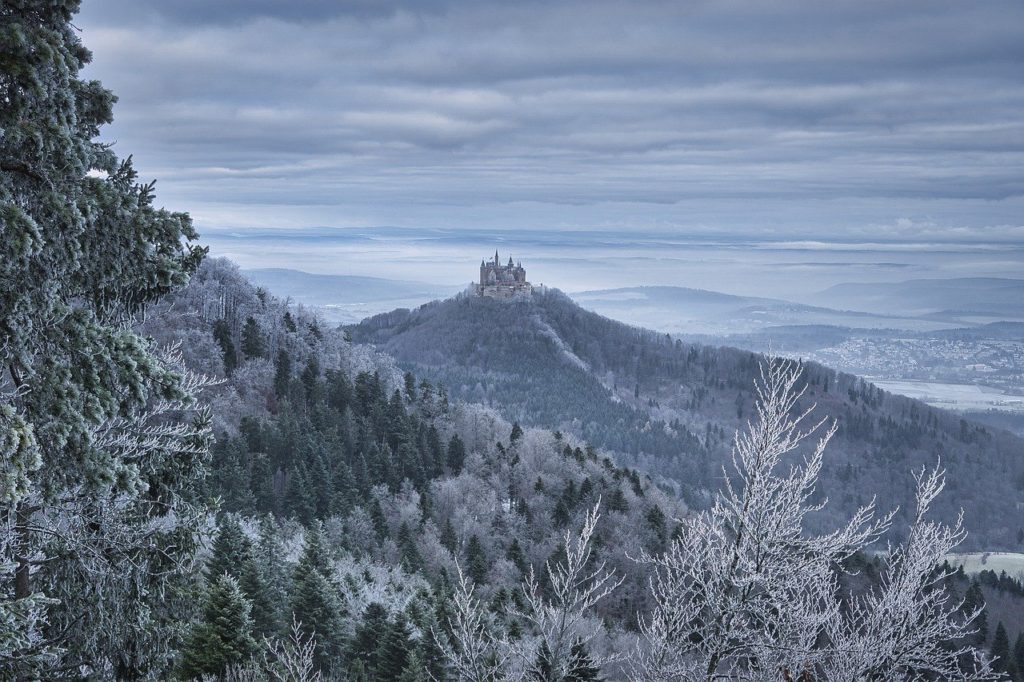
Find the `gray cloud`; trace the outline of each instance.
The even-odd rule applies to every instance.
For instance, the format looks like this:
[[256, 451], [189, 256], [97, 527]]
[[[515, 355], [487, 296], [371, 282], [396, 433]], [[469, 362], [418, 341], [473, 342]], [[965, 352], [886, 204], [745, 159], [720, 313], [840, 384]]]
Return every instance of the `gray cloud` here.
[[108, 136], [121, 154], [133, 152], [143, 173], [160, 178], [160, 198], [211, 226], [314, 224], [628, 229], [871, 238], [1020, 239], [1024, 201], [1024, 6], [1014, 0], [974, 3], [842, 1], [828, 3], [744, 0], [672, 2], [415, 2], [87, 0], [78, 24], [96, 60], [88, 70], [121, 96]]

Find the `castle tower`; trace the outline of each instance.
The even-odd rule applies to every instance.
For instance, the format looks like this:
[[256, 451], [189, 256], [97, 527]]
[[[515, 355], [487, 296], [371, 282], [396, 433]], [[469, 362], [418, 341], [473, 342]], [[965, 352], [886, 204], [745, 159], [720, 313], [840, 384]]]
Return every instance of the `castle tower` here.
[[526, 274], [521, 262], [516, 262], [510, 255], [507, 264], [502, 264], [498, 250], [496, 250], [493, 261], [481, 261], [479, 283], [476, 287], [477, 295], [504, 299], [517, 298], [532, 293], [532, 286], [526, 279]]

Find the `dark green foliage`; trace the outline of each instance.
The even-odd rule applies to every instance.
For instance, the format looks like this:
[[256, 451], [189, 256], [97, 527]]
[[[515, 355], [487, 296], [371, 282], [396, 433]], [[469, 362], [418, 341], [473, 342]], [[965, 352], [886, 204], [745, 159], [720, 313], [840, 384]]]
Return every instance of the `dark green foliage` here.
[[255, 318], [250, 316], [246, 320], [242, 329], [241, 340], [241, 349], [247, 360], [264, 357], [266, 352], [264, 335]]
[[247, 562], [252, 561], [252, 544], [246, 536], [238, 522], [233, 516], [225, 515], [221, 519], [218, 525], [218, 534], [213, 544], [211, 557], [206, 567], [207, 579], [212, 582], [222, 575], [229, 575], [237, 580], [241, 578], [243, 566]]
[[450, 519], [446, 518], [445, 521], [440, 538], [440, 543], [454, 555], [457, 555], [458, 551], [458, 540], [453, 526]]
[[1009, 638], [1006, 630], [1001, 620], [996, 627], [990, 652], [995, 661], [995, 667], [1003, 672], [1007, 671], [1013, 662], [1011, 654]]
[[225, 320], [219, 319], [214, 323], [213, 330], [213, 334], [214, 338], [220, 347], [223, 355], [224, 368], [227, 375], [230, 375], [238, 365], [238, 359], [236, 350], [229, 326]]
[[658, 505], [652, 505], [645, 514], [645, 522], [654, 539], [650, 549], [656, 552], [662, 552], [667, 542], [667, 531], [666, 518], [664, 513]]
[[615, 489], [609, 497], [608, 506], [609, 510], [623, 513], [627, 512], [629, 507], [628, 502], [621, 488], [617, 487]]
[[[461, 468], [466, 449], [457, 435], [452, 437], [445, 452], [434, 417], [426, 417], [411, 408], [397, 390], [387, 397], [378, 374], [360, 373], [352, 383], [342, 370], [322, 371], [318, 359], [300, 359], [304, 366], [298, 377], [293, 376], [294, 359], [282, 348], [275, 358], [274, 392], [278, 397], [276, 412], [268, 419], [243, 418], [238, 437], [219, 436], [215, 451], [211, 492], [222, 498], [224, 510], [254, 513], [272, 513], [294, 518], [305, 524], [334, 515], [344, 515], [357, 505], [368, 507], [381, 538], [391, 534], [369, 491], [380, 483], [395, 491], [405, 479], [424, 492], [428, 481], [444, 473], [447, 467]], [[421, 498], [425, 514], [429, 509], [430, 498]]]
[[601, 680], [600, 671], [592, 662], [583, 642], [578, 639], [572, 646], [570, 650], [570, 658], [567, 672], [565, 677], [563, 678], [565, 682], [596, 682]]
[[466, 573], [476, 584], [481, 585], [486, 583], [488, 571], [488, 565], [487, 558], [479, 539], [476, 535], [472, 535], [467, 542], [465, 554], [466, 562]]
[[506, 558], [510, 560], [517, 568], [524, 577], [529, 569], [522, 549], [517, 538], [513, 538], [506, 552]]
[[[49, 679], [66, 676], [83, 665], [124, 678], [161, 677], [171, 656], [178, 624], [172, 611], [183, 597], [183, 574], [196, 545], [201, 486], [208, 450], [205, 419], [183, 437], [156, 444], [143, 430], [154, 425], [150, 400], [165, 400], [184, 408], [180, 417], [171, 409], [164, 417], [190, 424], [192, 389], [177, 367], [131, 324], [155, 302], [185, 284], [205, 254], [188, 215], [157, 208], [153, 182], [140, 180], [131, 160], [119, 160], [109, 144], [99, 141], [102, 126], [112, 121], [115, 96], [97, 81], [80, 78], [80, 70], [92, 59], [73, 23], [78, 0], [0, 2], [0, 365], [3, 375], [0, 393], [0, 513], [8, 522], [0, 587], [0, 679]], [[141, 440], [139, 450], [103, 441], [104, 425], [121, 425], [105, 433]], [[25, 618], [35, 605], [43, 610], [41, 619]]]
[[378, 680], [396, 680], [401, 677], [409, 660], [409, 653], [412, 648], [411, 633], [406, 617], [402, 614], [397, 614], [394, 619], [386, 628], [384, 636], [379, 642], [376, 654], [376, 667]]
[[988, 637], [988, 629], [987, 614], [983, 607], [985, 606], [985, 599], [978, 581], [974, 580], [966, 591], [964, 597], [962, 609], [965, 614], [970, 614], [979, 609], [982, 609], [974, 622], [974, 628], [976, 631], [974, 645], [979, 647], [984, 645]]
[[556, 662], [552, 653], [546, 642], [542, 642], [535, 661], [528, 677], [537, 682], [557, 682], [558, 677], [555, 670]]
[[546, 642], [542, 643], [538, 651], [537, 658], [528, 676], [529, 679], [539, 682], [587, 682], [598, 681], [602, 679], [599, 675], [600, 671], [592, 662], [582, 641], [576, 640], [571, 647], [564, 671], [556, 660]]
[[1012, 651], [1014, 667], [1017, 673], [1017, 679], [1021, 679], [1024, 674], [1024, 630], [1017, 637]]
[[462, 469], [466, 454], [464, 445], [458, 435], [453, 435], [449, 441], [447, 451], [447, 464], [452, 474], [458, 474]]
[[388, 634], [389, 629], [388, 616], [386, 611], [382, 605], [376, 602], [371, 602], [365, 609], [353, 636], [346, 649], [347, 659], [359, 662], [359, 668], [365, 671], [376, 671], [378, 662], [377, 657], [380, 645]]
[[328, 562], [322, 546], [322, 540], [318, 526], [314, 524], [308, 531], [304, 551], [294, 571], [291, 607], [293, 618], [299, 622], [305, 635], [314, 637], [317, 643], [316, 652], [317, 665], [322, 669], [329, 669], [333, 661], [340, 653], [343, 609], [335, 587], [327, 578]]
[[278, 351], [275, 361], [274, 392], [280, 398], [286, 398], [289, 393], [290, 384], [292, 376], [291, 359], [290, 355], [283, 349]]
[[397, 542], [401, 555], [401, 560], [403, 568], [412, 573], [418, 571], [422, 566], [422, 560], [416, 545], [413, 533], [406, 523], [402, 523], [399, 529], [397, 537]]
[[230, 665], [245, 662], [255, 650], [256, 644], [252, 634], [251, 607], [234, 578], [228, 575], [221, 575], [212, 581], [203, 611], [203, 620], [194, 627], [182, 655], [180, 670], [182, 676], [188, 679], [206, 674], [219, 675]]

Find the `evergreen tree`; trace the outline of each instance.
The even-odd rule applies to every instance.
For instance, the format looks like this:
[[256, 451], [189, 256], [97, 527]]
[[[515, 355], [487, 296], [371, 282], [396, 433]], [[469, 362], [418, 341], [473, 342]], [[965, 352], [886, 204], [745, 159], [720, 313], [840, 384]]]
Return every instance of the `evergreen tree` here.
[[447, 463], [448, 467], [453, 475], [457, 475], [461, 472], [465, 459], [466, 454], [464, 444], [457, 434], [451, 437], [448, 444]]
[[111, 121], [114, 95], [97, 82], [80, 79], [79, 71], [91, 58], [72, 22], [79, 1], [0, 2], [0, 324], [0, 367], [4, 367], [4, 388], [0, 393], [0, 513], [5, 541], [0, 552], [0, 618], [6, 634], [0, 638], [0, 678], [47, 679], [84, 664], [120, 677], [152, 676], [169, 659], [177, 625], [166, 610], [180, 595], [181, 577], [195, 548], [200, 515], [197, 495], [208, 449], [205, 420], [191, 426], [193, 415], [160, 424], [173, 434], [165, 440], [151, 437], [153, 400], [190, 410], [199, 382], [180, 370], [180, 362], [135, 332], [131, 323], [152, 302], [184, 285], [204, 255], [188, 215], [155, 208], [153, 183], [140, 183], [130, 160], [120, 162], [109, 145], [97, 141], [101, 126]]
[[384, 637], [380, 640], [375, 654], [377, 677], [381, 680], [398, 680], [402, 675], [407, 665], [412, 644], [410, 639], [411, 633], [405, 614], [399, 613], [386, 627]]
[[278, 351], [275, 361], [274, 391], [277, 396], [282, 399], [287, 397], [289, 393], [292, 372], [290, 355], [283, 348]]
[[598, 682], [602, 679], [600, 676], [600, 670], [592, 662], [584, 644], [581, 640], [577, 640], [572, 646], [570, 650], [570, 658], [566, 675], [564, 679], [567, 682]]
[[1008, 670], [1012, 662], [1010, 653], [1010, 644], [1007, 632], [1002, 622], [999, 621], [994, 635], [991, 650], [992, 657], [996, 659], [995, 666], [999, 670], [1004, 671]]
[[292, 588], [292, 616], [299, 623], [305, 636], [314, 638], [317, 644], [315, 657], [319, 668], [327, 670], [340, 651], [342, 627], [342, 606], [336, 590], [326, 576], [328, 564], [322, 545], [322, 539], [318, 523], [313, 525], [307, 532], [304, 550], [295, 569]]
[[252, 560], [252, 543], [246, 536], [236, 518], [231, 515], [223, 515], [218, 525], [218, 534], [213, 544], [211, 556], [206, 568], [206, 576], [211, 582], [222, 575], [229, 575], [237, 580], [241, 577], [243, 564]]
[[517, 539], [513, 538], [506, 552], [506, 558], [510, 560], [517, 568], [524, 577], [527, 574], [528, 566], [522, 549]]
[[422, 566], [422, 560], [413, 535], [407, 524], [403, 522], [400, 527], [396, 538], [401, 556], [402, 566], [410, 573], [418, 571]]
[[537, 658], [529, 672], [528, 679], [538, 682], [558, 682], [558, 677], [556, 674], [556, 662], [548, 646], [546, 641], [542, 642], [537, 654]]
[[1013, 649], [1013, 659], [1018, 678], [1024, 677], [1024, 632], [1020, 632], [1017, 637]]
[[251, 604], [251, 614], [255, 633], [261, 636], [271, 636], [275, 634], [281, 629], [277, 606], [273, 600], [270, 588], [263, 567], [259, 566], [254, 557], [249, 556], [242, 564], [238, 581], [241, 590]]
[[203, 611], [203, 621], [194, 627], [183, 653], [181, 667], [182, 676], [188, 679], [206, 674], [221, 675], [229, 665], [244, 662], [255, 651], [256, 643], [252, 635], [252, 623], [250, 615], [250, 604], [241, 591], [235, 579], [228, 575], [221, 575], [212, 582]]
[[261, 330], [255, 318], [250, 315], [246, 320], [243, 327], [241, 337], [241, 348], [243, 353], [247, 359], [262, 358], [265, 354], [265, 341]]
[[347, 647], [347, 656], [360, 664], [360, 668], [368, 673], [375, 673], [377, 668], [377, 655], [380, 645], [384, 640], [388, 633], [389, 626], [387, 613], [383, 606], [377, 602], [371, 602], [364, 611], [361, 619]]
[[219, 319], [214, 323], [213, 330], [213, 334], [214, 338], [220, 347], [222, 352], [225, 372], [229, 377], [237, 366], [238, 362], [237, 354], [229, 326], [224, 319]]
[[[438, 680], [443, 678], [435, 677], [431, 677], [432, 673], [427, 670], [427, 667], [416, 649], [412, 649], [408, 654], [407, 662], [398, 678], [398, 682], [428, 682], [432, 679]], [[424, 637], [428, 640], [433, 639], [430, 637]]]
[[973, 624], [975, 632], [973, 644], [978, 647], [983, 647], [988, 638], [988, 626], [987, 613], [984, 608], [985, 604], [985, 599], [979, 582], [975, 578], [965, 593], [962, 607], [962, 611], [966, 614], [970, 614], [980, 608], [981, 610]]
[[446, 517], [440, 538], [440, 543], [454, 555], [457, 555], [458, 547], [458, 540], [453, 526], [450, 519]]
[[477, 536], [473, 534], [467, 543], [466, 548], [467, 574], [473, 581], [476, 585], [482, 585], [486, 583], [488, 572], [488, 567], [487, 558], [482, 546]]

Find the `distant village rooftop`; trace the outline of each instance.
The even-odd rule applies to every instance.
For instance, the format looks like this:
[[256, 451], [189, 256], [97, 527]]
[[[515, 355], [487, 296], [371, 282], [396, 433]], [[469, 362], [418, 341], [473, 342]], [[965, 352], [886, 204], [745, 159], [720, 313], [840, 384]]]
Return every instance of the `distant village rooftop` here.
[[507, 265], [502, 265], [496, 249], [493, 261], [481, 261], [479, 282], [476, 286], [476, 291], [479, 296], [498, 298], [513, 298], [523, 296], [529, 296], [533, 290], [531, 283], [526, 280], [526, 272], [521, 263], [514, 263], [510, 256]]

